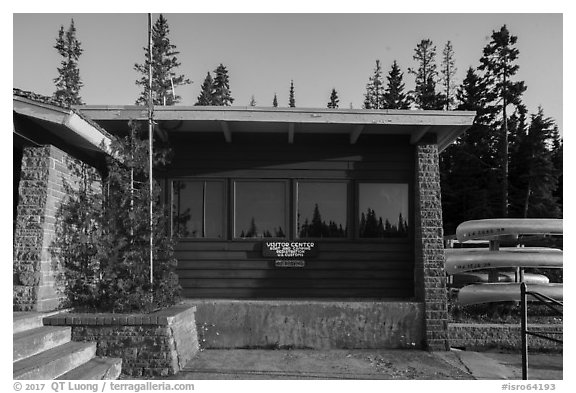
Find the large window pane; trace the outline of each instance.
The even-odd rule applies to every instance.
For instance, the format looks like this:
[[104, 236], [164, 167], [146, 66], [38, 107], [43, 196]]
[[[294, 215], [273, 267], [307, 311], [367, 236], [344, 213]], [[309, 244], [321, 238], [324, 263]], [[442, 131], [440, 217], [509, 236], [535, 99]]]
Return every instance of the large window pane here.
[[409, 201], [407, 184], [369, 183], [359, 183], [359, 209], [358, 213], [359, 225], [359, 237], [366, 238], [403, 237], [408, 236], [408, 207]]
[[245, 238], [286, 237], [287, 230], [286, 217], [286, 182], [274, 181], [239, 181], [235, 183], [235, 228], [234, 233], [235, 237]]
[[224, 238], [224, 222], [225, 202], [224, 183], [220, 181], [173, 181], [173, 226], [174, 230], [179, 231], [180, 236], [195, 238], [216, 238], [220, 239]]
[[300, 238], [334, 238], [347, 236], [347, 184], [334, 182], [299, 182], [297, 186], [297, 236]]

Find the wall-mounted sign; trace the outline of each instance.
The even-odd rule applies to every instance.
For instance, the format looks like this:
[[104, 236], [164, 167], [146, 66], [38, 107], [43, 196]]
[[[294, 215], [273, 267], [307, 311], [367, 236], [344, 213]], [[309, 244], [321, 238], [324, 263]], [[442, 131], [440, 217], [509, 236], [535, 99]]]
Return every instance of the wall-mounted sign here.
[[275, 267], [284, 268], [301, 268], [305, 267], [306, 264], [304, 260], [275, 260]]
[[302, 258], [316, 256], [317, 252], [316, 244], [313, 242], [270, 242], [263, 242], [262, 253], [264, 257], [287, 258]]

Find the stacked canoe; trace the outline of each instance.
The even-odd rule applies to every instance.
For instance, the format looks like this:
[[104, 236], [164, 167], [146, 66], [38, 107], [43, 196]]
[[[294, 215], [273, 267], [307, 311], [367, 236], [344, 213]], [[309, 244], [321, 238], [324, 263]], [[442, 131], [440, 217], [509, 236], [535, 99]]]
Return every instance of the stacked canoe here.
[[563, 289], [561, 283], [550, 283], [547, 277], [541, 274], [522, 272], [526, 268], [562, 268], [562, 250], [542, 247], [499, 247], [500, 242], [518, 240], [519, 236], [553, 236], [562, 235], [562, 219], [489, 219], [463, 222], [457, 229], [456, 237], [459, 242], [486, 240], [490, 242], [490, 248], [446, 248], [446, 271], [451, 277], [452, 286], [458, 288], [457, 303], [463, 305], [498, 302], [520, 301], [520, 282], [526, 282], [530, 291], [537, 292], [559, 301], [563, 300]]

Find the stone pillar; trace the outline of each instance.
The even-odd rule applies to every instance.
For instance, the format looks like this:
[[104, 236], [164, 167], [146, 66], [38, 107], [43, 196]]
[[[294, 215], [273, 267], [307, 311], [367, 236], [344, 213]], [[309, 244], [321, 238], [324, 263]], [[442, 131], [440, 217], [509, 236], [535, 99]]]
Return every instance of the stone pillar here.
[[58, 270], [57, 259], [51, 250], [55, 234], [55, 223], [57, 210], [65, 196], [63, 185], [64, 180], [73, 183], [76, 179], [70, 173], [70, 165], [75, 165], [78, 161], [54, 146], [49, 145], [38, 147], [25, 147], [23, 153], [16, 223], [13, 242], [13, 311], [49, 311], [59, 308], [61, 296], [55, 277]]
[[430, 350], [449, 350], [449, 346], [447, 333], [448, 329], [447, 296], [446, 289], [445, 256], [443, 244], [443, 228], [441, 204], [440, 182], [438, 148], [435, 143], [422, 143], [415, 147], [416, 164], [415, 191], [415, 271], [416, 298], [424, 303], [424, 315], [425, 347]]

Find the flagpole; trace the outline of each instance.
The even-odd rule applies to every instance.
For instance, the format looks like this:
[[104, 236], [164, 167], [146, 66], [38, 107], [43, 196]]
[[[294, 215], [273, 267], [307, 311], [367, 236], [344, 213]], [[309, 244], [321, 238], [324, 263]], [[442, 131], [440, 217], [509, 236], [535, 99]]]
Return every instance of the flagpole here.
[[151, 292], [153, 289], [153, 107], [152, 84], [152, 62], [153, 58], [152, 53], [152, 14], [148, 12], [148, 49], [149, 71], [149, 83], [148, 112], [148, 126], [149, 148], [149, 183], [150, 203], [149, 207], [150, 225], [150, 237], [149, 241], [150, 251], [150, 276]]

